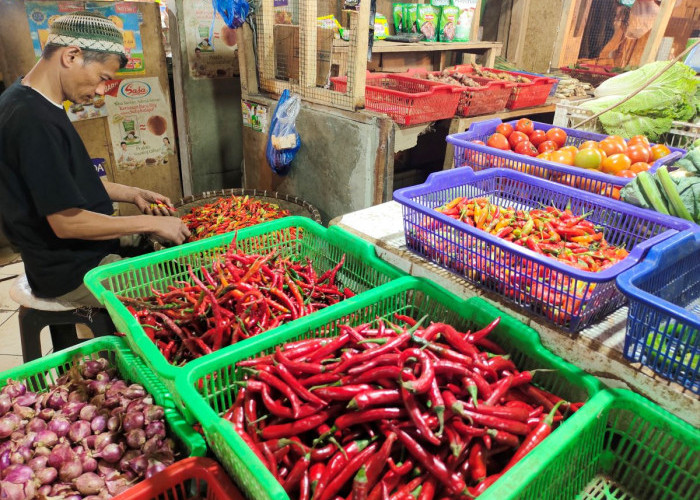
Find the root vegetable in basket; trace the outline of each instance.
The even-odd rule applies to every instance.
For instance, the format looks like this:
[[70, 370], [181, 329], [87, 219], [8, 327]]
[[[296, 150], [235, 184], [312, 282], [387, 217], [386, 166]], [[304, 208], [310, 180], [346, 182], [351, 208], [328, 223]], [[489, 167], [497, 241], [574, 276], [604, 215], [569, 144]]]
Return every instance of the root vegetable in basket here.
[[445, 68], [438, 76], [429, 73], [424, 77], [428, 80], [452, 85], [471, 87], [481, 87], [482, 85], [466, 75]]
[[410, 492], [421, 491], [419, 498], [474, 498], [533, 449], [564, 420], [584, 404], [571, 402], [531, 384], [535, 371], [520, 371], [501, 347], [488, 336], [500, 323], [500, 317], [476, 332], [459, 332], [448, 324], [428, 322], [397, 314], [360, 326], [340, 325], [336, 337], [306, 339], [287, 343], [268, 355], [239, 362], [236, 371], [243, 377], [233, 405], [223, 416], [283, 487], [290, 498], [330, 500], [336, 498], [414, 498]]

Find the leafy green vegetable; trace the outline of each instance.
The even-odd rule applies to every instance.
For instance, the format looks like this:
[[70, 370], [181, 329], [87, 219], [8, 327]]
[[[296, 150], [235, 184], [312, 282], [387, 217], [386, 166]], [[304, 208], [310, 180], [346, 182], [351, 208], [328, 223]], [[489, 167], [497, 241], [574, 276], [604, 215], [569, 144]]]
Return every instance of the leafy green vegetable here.
[[[616, 108], [601, 115], [599, 119], [607, 134], [629, 137], [641, 134], [645, 135], [652, 141], [657, 141], [661, 135], [669, 131], [674, 120], [687, 121], [693, 118], [697, 112], [698, 101], [695, 95], [698, 87], [694, 71], [689, 67], [681, 63], [676, 63], [649, 86], [638, 94]], [[622, 100], [639, 88], [663, 67], [667, 64], [664, 60], [645, 65], [638, 69], [611, 78], [602, 83], [596, 90], [597, 98], [582, 104], [582, 108], [595, 112], [599, 112]]]
[[696, 223], [700, 223], [700, 177], [693, 176], [691, 177], [687, 177], [674, 179], [681, 201], [688, 211], [691, 217]]
[[696, 148], [688, 152], [685, 157], [684, 157], [673, 165], [676, 167], [681, 168], [689, 172], [694, 173], [700, 173], [700, 149]]
[[662, 192], [665, 196], [668, 202], [668, 205], [673, 215], [693, 222], [693, 218], [683, 203], [679, 195], [676, 185], [673, 180], [669, 175], [665, 165], [657, 170], [656, 176], [661, 185], [663, 190]]

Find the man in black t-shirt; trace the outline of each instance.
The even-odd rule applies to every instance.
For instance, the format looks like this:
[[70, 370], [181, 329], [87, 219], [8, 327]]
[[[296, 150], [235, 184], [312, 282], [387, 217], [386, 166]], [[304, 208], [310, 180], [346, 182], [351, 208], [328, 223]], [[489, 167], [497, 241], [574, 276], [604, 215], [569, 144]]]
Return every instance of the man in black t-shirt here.
[[[5, 233], [13, 244], [20, 249], [29, 283], [35, 296], [95, 307], [98, 303], [81, 283], [86, 272], [99, 265], [119, 259], [119, 237], [151, 233], [178, 244], [183, 242], [189, 234], [187, 227], [179, 218], [169, 216], [168, 209], [151, 208], [158, 200], [170, 205], [169, 198], [151, 191], [100, 180], [84, 145], [61, 105], [65, 99], [81, 104], [91, 101], [95, 94], [103, 94], [105, 85], [126, 62], [122, 35], [112, 21], [100, 15], [88, 12], [77, 12], [59, 18], [53, 23], [42, 57], [28, 74], [8, 88], [0, 97], [0, 213]], [[146, 215], [113, 217], [112, 201], [133, 203]]]

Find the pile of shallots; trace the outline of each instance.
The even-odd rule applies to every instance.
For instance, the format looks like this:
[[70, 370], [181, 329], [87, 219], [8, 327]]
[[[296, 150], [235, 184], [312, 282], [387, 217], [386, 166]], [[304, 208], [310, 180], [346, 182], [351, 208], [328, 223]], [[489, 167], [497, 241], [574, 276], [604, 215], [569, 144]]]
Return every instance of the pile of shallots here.
[[152, 398], [141, 385], [125, 383], [106, 359], [100, 358], [75, 365], [43, 393], [30, 392], [23, 383], [10, 381], [0, 392], [0, 499], [16, 500], [36, 498], [51, 500], [101, 500], [117, 495], [135, 483], [156, 473], [174, 462], [174, 444], [166, 435], [163, 408], [154, 404]]

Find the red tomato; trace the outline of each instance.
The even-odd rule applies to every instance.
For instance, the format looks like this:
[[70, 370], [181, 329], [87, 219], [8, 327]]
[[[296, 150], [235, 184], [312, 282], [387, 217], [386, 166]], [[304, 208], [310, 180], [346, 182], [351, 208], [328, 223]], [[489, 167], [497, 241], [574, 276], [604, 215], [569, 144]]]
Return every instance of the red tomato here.
[[510, 147], [508, 143], [508, 139], [500, 133], [494, 133], [489, 137], [487, 141], [487, 145], [494, 148], [504, 150], [510, 150]]
[[571, 152], [567, 151], [553, 151], [550, 158], [552, 162], [573, 166], [574, 164], [574, 156]]
[[538, 146], [538, 150], [540, 153], [556, 151], [558, 147], [556, 143], [552, 141], [548, 140], [543, 142]]
[[553, 127], [546, 132], [546, 138], [556, 143], [558, 147], [562, 147], [566, 142], [567, 136], [566, 132], [559, 128]]
[[592, 140], [588, 140], [579, 145], [578, 148], [579, 150], [591, 148], [595, 148], [598, 149], [598, 142]]
[[547, 140], [545, 132], [542, 130], [534, 130], [532, 134], [529, 137], [530, 142], [536, 147], [537, 147], [543, 142]]
[[621, 177], [629, 178], [633, 178], [636, 177], [637, 174], [634, 172], [630, 170], [621, 170], [617, 175]]
[[628, 142], [628, 146], [629, 145], [640, 143], [647, 145], [647, 146], [651, 146], [649, 141], [647, 137], [643, 135], [635, 135], [637, 136], [633, 136]]
[[599, 144], [600, 149], [609, 157], [616, 154], [620, 154], [625, 153], [626, 147], [614, 140], [608, 139], [603, 140]]
[[532, 143], [528, 140], [524, 140], [516, 144], [514, 151], [519, 154], [521, 154], [534, 157], [538, 155], [538, 151]]
[[632, 163], [643, 162], [648, 162], [651, 156], [651, 147], [640, 142], [628, 146], [627, 155], [630, 159]]
[[510, 146], [514, 149], [518, 143], [525, 141], [528, 141], [528, 136], [522, 132], [516, 131], [512, 133], [508, 139]]
[[604, 159], [601, 165], [601, 170], [605, 173], [616, 175], [619, 175], [619, 173], [630, 168], [631, 164], [630, 159], [626, 155], [618, 153], [619, 154], [614, 154]]
[[507, 138], [510, 136], [514, 129], [513, 129], [512, 125], [511, 125], [507, 123], [501, 123], [501, 124], [497, 126], [496, 131], [497, 132], [503, 135]]
[[635, 173], [639, 173], [643, 171], [647, 171], [650, 169], [650, 165], [648, 163], [644, 162], [636, 162], [638, 163], [633, 163], [630, 167], [629, 171], [630, 170]]
[[534, 124], [531, 120], [526, 118], [521, 118], [516, 124], [515, 130], [523, 133], [528, 136], [533, 133], [534, 129]]
[[670, 154], [670, 149], [666, 146], [662, 144], [657, 144], [651, 147], [651, 158], [655, 161], [666, 156]]

